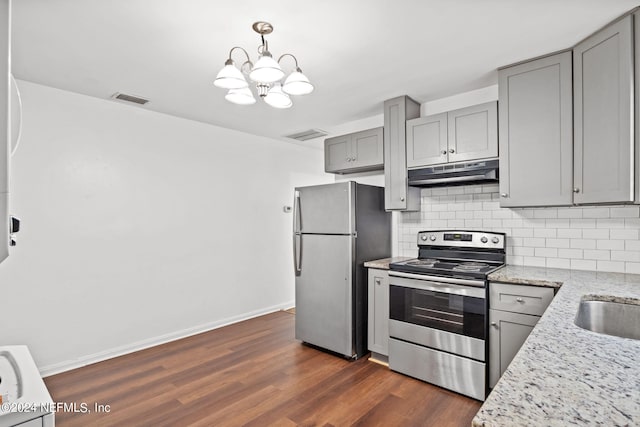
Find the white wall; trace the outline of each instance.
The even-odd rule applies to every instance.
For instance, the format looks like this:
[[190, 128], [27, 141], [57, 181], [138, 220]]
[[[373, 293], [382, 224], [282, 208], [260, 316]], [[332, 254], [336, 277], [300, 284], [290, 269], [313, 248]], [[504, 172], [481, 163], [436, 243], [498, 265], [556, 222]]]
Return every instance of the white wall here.
[[291, 214], [285, 214], [281, 207], [291, 204], [293, 186], [333, 181], [323, 170], [323, 152], [153, 112], [113, 101], [97, 99], [21, 81], [24, 108], [22, 141], [12, 163], [12, 212], [23, 220], [17, 246], [0, 268], [3, 324], [0, 328], [0, 344], [27, 344], [45, 374], [156, 342], [294, 304], [291, 244]]

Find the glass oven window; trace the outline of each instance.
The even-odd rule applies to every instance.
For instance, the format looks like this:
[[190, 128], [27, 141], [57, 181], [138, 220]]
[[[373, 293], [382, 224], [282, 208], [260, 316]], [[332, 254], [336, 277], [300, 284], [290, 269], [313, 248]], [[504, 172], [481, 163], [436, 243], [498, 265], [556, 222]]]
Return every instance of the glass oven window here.
[[401, 286], [390, 285], [390, 318], [396, 320], [481, 339], [485, 339], [485, 299], [481, 298], [444, 293]]

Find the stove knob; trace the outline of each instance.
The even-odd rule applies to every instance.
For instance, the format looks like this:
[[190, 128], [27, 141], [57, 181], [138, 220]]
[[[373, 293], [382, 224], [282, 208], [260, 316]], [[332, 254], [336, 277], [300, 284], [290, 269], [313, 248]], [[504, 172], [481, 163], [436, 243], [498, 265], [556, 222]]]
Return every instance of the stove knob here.
[[488, 242], [488, 238], [486, 236], [482, 236], [480, 240], [481, 240], [482, 243], [486, 243]]
[[426, 236], [428, 235], [424, 235], [424, 234], [420, 236], [420, 237], [422, 241], [426, 241], [428, 237]]
[[431, 241], [435, 241], [436, 240], [436, 236], [435, 235], [431, 235], [430, 238]]
[[499, 239], [498, 237], [494, 237], [491, 239], [492, 243], [497, 244], [499, 243]]

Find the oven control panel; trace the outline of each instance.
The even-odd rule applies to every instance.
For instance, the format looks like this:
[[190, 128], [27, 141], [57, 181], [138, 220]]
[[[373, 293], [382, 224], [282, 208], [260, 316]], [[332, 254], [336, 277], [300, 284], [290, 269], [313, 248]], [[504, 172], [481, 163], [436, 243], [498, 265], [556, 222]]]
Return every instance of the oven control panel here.
[[506, 246], [506, 237], [505, 233], [474, 231], [442, 230], [434, 230], [430, 231], [421, 231], [418, 235], [418, 246], [442, 246], [465, 247], [481, 248], [504, 249]]

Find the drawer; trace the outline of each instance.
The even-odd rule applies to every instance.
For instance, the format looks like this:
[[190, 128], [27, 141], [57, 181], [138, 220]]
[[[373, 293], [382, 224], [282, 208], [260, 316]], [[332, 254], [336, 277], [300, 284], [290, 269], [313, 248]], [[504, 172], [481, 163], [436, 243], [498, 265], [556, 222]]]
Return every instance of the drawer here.
[[554, 294], [553, 288], [509, 284], [496, 282], [490, 282], [489, 304], [491, 309], [541, 316], [553, 298]]
[[395, 371], [468, 396], [478, 400], [485, 400], [486, 367], [485, 363], [424, 347], [403, 341], [389, 338], [389, 368]]

